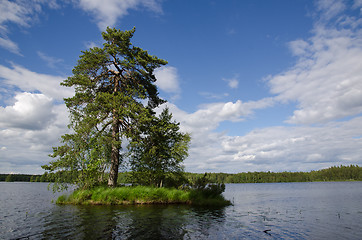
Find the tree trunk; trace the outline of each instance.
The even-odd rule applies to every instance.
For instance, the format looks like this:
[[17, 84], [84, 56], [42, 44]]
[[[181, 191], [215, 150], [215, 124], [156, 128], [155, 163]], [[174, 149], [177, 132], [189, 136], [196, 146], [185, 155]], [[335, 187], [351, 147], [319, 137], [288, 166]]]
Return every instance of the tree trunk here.
[[[118, 176], [119, 158], [119, 152], [120, 148], [119, 139], [119, 132], [120, 124], [117, 109], [113, 109], [112, 135], [112, 139], [111, 160], [111, 164], [108, 182], [108, 186], [111, 187], [116, 187], [117, 183]], [[114, 85], [113, 94], [116, 95], [119, 89], [119, 80], [116, 76], [112, 79], [114, 80]], [[117, 106], [116, 102], [115, 104], [114, 102], [115, 106]]]
[[112, 128], [112, 140], [111, 159], [111, 164], [108, 182], [108, 186], [111, 187], [116, 187], [117, 183], [118, 174], [119, 162], [119, 121], [114, 109]]

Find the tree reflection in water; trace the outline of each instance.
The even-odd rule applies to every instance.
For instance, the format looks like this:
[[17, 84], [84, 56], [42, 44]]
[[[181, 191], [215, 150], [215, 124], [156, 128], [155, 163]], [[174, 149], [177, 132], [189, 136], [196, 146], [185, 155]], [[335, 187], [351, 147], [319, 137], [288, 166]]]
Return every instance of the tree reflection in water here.
[[51, 238], [55, 239], [60, 238], [87, 239], [189, 239], [206, 238], [217, 235], [218, 226], [222, 225], [225, 218], [224, 209], [219, 209], [200, 208], [184, 205], [137, 205], [135, 206], [54, 206], [52, 213], [47, 216], [45, 229], [42, 234], [44, 238]]

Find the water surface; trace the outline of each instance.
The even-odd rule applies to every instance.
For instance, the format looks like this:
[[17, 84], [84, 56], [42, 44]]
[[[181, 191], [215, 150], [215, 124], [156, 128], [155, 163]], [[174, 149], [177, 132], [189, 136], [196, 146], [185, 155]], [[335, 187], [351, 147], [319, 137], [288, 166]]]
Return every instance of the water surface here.
[[224, 196], [235, 204], [229, 207], [212, 209], [180, 205], [104, 206], [58, 206], [50, 201], [58, 196], [47, 190], [47, 183], [7, 183], [1, 182], [0, 187], [0, 239], [362, 239], [362, 182], [293, 183], [239, 184], [227, 184]]

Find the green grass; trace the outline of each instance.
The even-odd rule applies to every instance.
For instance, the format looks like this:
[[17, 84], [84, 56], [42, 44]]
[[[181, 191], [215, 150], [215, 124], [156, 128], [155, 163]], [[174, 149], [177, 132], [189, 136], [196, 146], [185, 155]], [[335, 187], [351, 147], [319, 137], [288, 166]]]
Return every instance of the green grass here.
[[77, 204], [88, 205], [92, 204], [97, 205], [116, 205], [139, 204], [189, 204], [203, 206], [226, 206], [231, 204], [230, 201], [224, 199], [223, 195], [211, 196], [207, 196], [196, 190], [180, 190], [172, 188], [160, 188], [141, 186], [134, 187], [121, 187], [113, 188], [101, 187], [85, 190], [76, 190], [71, 194], [69, 196], [63, 195], [58, 198], [56, 202], [58, 204]]

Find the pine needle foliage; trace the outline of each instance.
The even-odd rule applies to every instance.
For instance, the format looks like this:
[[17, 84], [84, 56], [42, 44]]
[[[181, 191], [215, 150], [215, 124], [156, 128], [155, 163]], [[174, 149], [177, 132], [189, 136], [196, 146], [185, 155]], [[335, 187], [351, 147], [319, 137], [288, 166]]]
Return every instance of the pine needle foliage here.
[[[76, 185], [84, 189], [89, 189], [107, 183], [111, 187], [116, 187], [119, 169], [128, 156], [132, 156], [131, 167], [144, 175], [148, 175], [148, 184], [159, 184], [166, 179], [165, 175], [171, 173], [178, 173], [182, 170], [181, 163], [187, 155], [187, 151], [190, 135], [179, 133], [178, 123], [171, 121], [172, 115], [166, 109], [159, 119], [153, 109], [166, 101], [158, 96], [154, 70], [168, 63], [166, 61], [150, 54], [146, 51], [132, 44], [131, 39], [135, 32], [135, 28], [129, 31], [123, 31], [113, 28], [108, 28], [102, 35], [104, 42], [103, 47], [94, 47], [82, 52], [76, 65], [72, 70], [73, 75], [64, 80], [61, 85], [75, 89], [75, 96], [64, 99], [70, 114], [70, 122], [69, 127], [73, 133], [62, 135], [61, 140], [63, 145], [54, 148], [51, 155], [55, 160], [42, 167], [51, 173], [62, 172], [55, 180], [55, 189], [62, 189], [67, 183]], [[128, 153], [126, 148], [121, 143], [133, 142], [128, 149], [133, 153]], [[157, 179], [150, 180], [150, 174], [157, 174]], [[152, 140], [151, 144], [146, 141]]]

